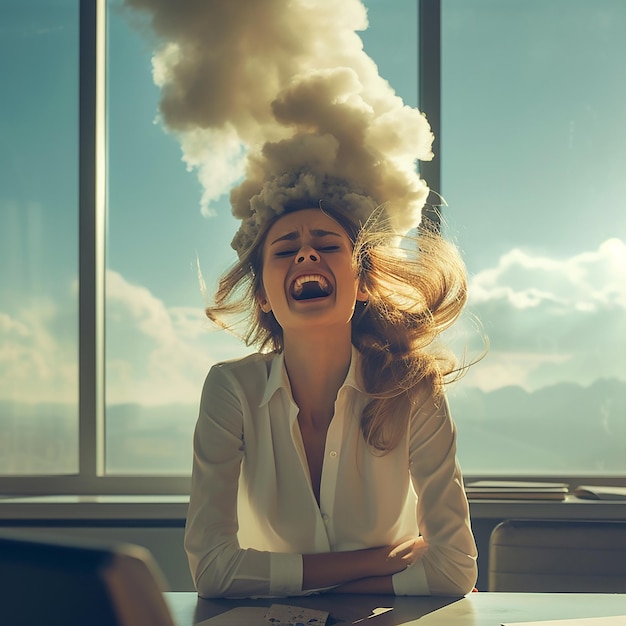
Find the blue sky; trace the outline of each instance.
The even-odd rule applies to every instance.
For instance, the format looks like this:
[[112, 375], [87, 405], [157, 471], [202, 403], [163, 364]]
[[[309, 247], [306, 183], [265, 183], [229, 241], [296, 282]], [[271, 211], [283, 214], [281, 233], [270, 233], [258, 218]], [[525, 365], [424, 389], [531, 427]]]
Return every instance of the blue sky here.
[[[443, 193], [448, 203], [449, 230], [465, 254], [471, 278], [470, 306], [479, 314], [491, 339], [491, 353], [461, 384], [489, 390], [516, 384], [531, 390], [565, 380], [587, 385], [600, 377], [626, 378], [624, 350], [626, 297], [626, 177], [626, 81], [624, 77], [626, 6], [621, 0], [528, 2], [445, 0], [444, 9]], [[209, 288], [234, 257], [228, 245], [235, 228], [226, 196], [213, 205], [214, 217], [203, 216], [199, 206], [203, 190], [195, 171], [186, 169], [178, 139], [164, 130], [158, 119], [159, 90], [152, 78], [153, 43], [114, 12], [109, 27], [109, 121], [107, 391], [109, 402], [196, 403], [202, 379], [213, 362], [249, 351], [233, 340], [209, 330], [204, 320], [195, 264], [198, 257]], [[58, 0], [31, 12], [29, 4], [12, 0], [0, 7], [0, 74], [4, 82], [0, 118], [0, 399], [76, 401], [77, 249], [77, 19], [74, 2]], [[412, 107], [417, 103], [416, 6], [411, 0], [368, 0], [370, 28], [362, 34], [366, 49], [399, 95]]]

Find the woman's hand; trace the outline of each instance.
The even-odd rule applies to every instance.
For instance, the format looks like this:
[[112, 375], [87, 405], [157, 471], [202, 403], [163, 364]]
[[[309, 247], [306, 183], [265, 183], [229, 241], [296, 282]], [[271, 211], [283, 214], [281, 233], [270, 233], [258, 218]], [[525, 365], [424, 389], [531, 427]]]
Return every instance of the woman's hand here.
[[410, 539], [394, 545], [371, 549], [373, 554], [372, 571], [367, 573], [371, 576], [383, 576], [392, 575], [406, 569], [416, 561], [420, 559], [428, 549], [428, 545], [424, 540], [422, 536], [415, 539]]
[[[321, 553], [303, 555], [303, 590], [318, 589], [344, 584], [363, 579], [387, 577], [404, 570], [417, 560], [421, 558], [428, 548], [427, 543], [420, 537], [416, 539], [406, 540], [397, 544], [353, 551]], [[388, 580], [385, 587], [391, 588]]]
[[394, 545], [371, 549], [373, 560], [372, 558], [373, 575], [354, 580], [329, 590], [334, 593], [394, 594], [392, 575], [404, 570], [412, 564], [420, 559], [428, 549], [428, 545], [421, 536], [416, 539], [407, 540]]

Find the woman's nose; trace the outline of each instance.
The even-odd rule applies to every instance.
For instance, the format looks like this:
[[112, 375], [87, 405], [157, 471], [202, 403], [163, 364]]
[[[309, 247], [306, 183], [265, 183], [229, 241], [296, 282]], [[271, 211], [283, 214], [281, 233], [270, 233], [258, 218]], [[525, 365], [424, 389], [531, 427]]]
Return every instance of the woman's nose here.
[[310, 246], [303, 246], [295, 256], [295, 263], [300, 264], [307, 260], [314, 262], [319, 262], [319, 256], [315, 250]]

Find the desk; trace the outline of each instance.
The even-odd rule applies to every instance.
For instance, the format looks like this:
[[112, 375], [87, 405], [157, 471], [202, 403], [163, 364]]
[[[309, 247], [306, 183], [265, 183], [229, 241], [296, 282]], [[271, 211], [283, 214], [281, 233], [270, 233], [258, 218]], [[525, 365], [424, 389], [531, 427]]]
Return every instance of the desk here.
[[[626, 594], [536, 594], [479, 592], [470, 594], [463, 598], [407, 597], [353, 595], [326, 595], [285, 598], [273, 600], [208, 600], [198, 599], [195, 593], [181, 592], [170, 592], [165, 594], [177, 626], [188, 626], [238, 606], [268, 606], [274, 602], [278, 602], [330, 611], [329, 625], [350, 624], [362, 619], [361, 626], [491, 626], [498, 626], [502, 623], [620, 615], [626, 615]], [[393, 609], [368, 619], [374, 609], [389, 607]]]

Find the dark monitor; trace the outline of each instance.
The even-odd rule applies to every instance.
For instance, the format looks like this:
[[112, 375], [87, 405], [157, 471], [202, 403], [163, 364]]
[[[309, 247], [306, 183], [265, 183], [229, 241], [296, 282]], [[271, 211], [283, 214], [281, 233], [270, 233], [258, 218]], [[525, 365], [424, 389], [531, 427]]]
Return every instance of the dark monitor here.
[[163, 577], [149, 552], [138, 546], [127, 544], [110, 545], [63, 539], [0, 534], [0, 625], [16, 626], [175, 626], [162, 593], [164, 589]]

